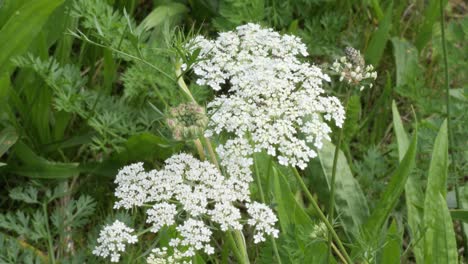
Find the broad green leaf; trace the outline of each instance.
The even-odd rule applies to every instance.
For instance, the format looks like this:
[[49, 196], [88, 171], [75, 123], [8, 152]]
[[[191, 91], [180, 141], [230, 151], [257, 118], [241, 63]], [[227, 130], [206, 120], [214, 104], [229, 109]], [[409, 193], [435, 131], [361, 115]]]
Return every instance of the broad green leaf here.
[[[359, 233], [360, 229], [369, 215], [369, 210], [365, 196], [357, 181], [353, 176], [350, 168], [341, 149], [339, 152], [336, 175], [335, 188], [335, 207], [340, 221], [348, 235], [352, 236]], [[313, 190], [319, 194], [322, 201], [328, 201], [330, 188], [329, 183], [331, 179], [333, 162], [335, 147], [331, 142], [324, 142], [323, 147], [318, 152], [318, 156], [320, 164], [318, 168], [314, 163], [310, 164], [307, 169], [307, 174], [314, 183], [321, 179], [325, 183]], [[319, 188], [325, 190], [325, 193], [320, 192]]]
[[[468, 185], [465, 184], [463, 187], [459, 187], [460, 199], [460, 210], [467, 210], [468, 208]], [[463, 229], [465, 237], [468, 237], [468, 221], [463, 223]], [[467, 248], [468, 247], [468, 243], [466, 243]]]
[[392, 104], [393, 122], [394, 130], [396, 137], [398, 147], [399, 159], [401, 162], [404, 157], [404, 156], [407, 151], [409, 144], [409, 140], [407, 134], [404, 129], [398, 109], [396, 105], [395, 101], [393, 101]]
[[36, 35], [40, 33], [41, 29], [49, 17], [49, 16], [58, 6], [62, 4], [64, 0], [33, 0], [23, 4], [9, 19], [0, 30], [0, 72], [6, 70], [9, 63], [9, 59], [14, 56], [23, 53], [29, 47], [30, 43], [34, 40]]
[[16, 132], [13, 128], [7, 127], [8, 128], [4, 128], [0, 133], [0, 157], [17, 141], [18, 137], [17, 133]]
[[126, 142], [125, 146], [125, 150], [118, 154], [118, 158], [123, 161], [144, 161], [153, 162], [156, 160], [164, 160], [168, 158], [175, 152], [179, 150], [183, 146], [176, 142], [172, 142], [160, 137], [154, 135], [149, 133], [143, 133], [138, 135], [133, 136]]
[[273, 167], [272, 173], [273, 181], [273, 190], [275, 201], [277, 204], [277, 209], [281, 230], [283, 232], [288, 232], [290, 225], [302, 225], [312, 227], [314, 223], [303, 209], [297, 202], [294, 197], [288, 183], [283, 174]]
[[447, 182], [448, 168], [448, 150], [447, 121], [445, 120], [442, 125], [439, 131], [434, 144], [431, 161], [428, 174], [428, 178], [426, 192], [426, 196], [424, 206], [425, 209], [431, 206], [431, 204], [434, 204], [432, 199], [438, 199], [437, 194], [441, 193], [445, 199], [446, 197]]
[[397, 80], [396, 85], [398, 86], [411, 85], [420, 72], [418, 61], [418, 52], [416, 48], [410, 43], [404, 39], [393, 37], [392, 40], [393, 47], [396, 67], [396, 74]]
[[39, 156], [32, 151], [27, 145], [20, 141], [14, 146], [14, 153], [18, 160], [21, 161], [21, 165], [10, 165], [6, 168], [11, 172], [20, 175], [32, 178], [49, 179], [63, 179], [72, 177], [78, 175], [79, 172], [77, 163], [67, 163], [53, 162], [49, 161], [44, 158]]
[[457, 220], [461, 221], [465, 223], [468, 223], [468, 210], [458, 209], [453, 209], [455, 210], [450, 210], [450, 214], [453, 220]]
[[365, 57], [367, 62], [375, 66], [378, 66], [383, 54], [388, 40], [390, 35], [389, 34], [392, 25], [393, 9], [393, 3], [392, 1], [385, 11], [385, 16], [379, 23], [378, 29], [372, 34], [370, 42], [367, 49], [366, 48]]
[[424, 263], [457, 263], [457, 250], [451, 217], [446, 202], [446, 196], [448, 169], [448, 140], [447, 121], [445, 120], [442, 125], [435, 140], [428, 176], [425, 200], [424, 201], [424, 226], [426, 230], [424, 242]]
[[428, 264], [439, 263], [458, 263], [458, 258], [457, 247], [454, 229], [451, 216], [446, 204], [446, 201], [443, 193], [436, 193], [430, 200], [435, 203], [431, 206], [425, 209], [425, 219], [426, 226], [425, 241], [425, 246], [424, 263]]
[[369, 238], [374, 235], [379, 233], [379, 232], [396, 205], [405, 187], [406, 182], [414, 166], [417, 147], [417, 131], [415, 131], [409, 147], [403, 159], [394, 173], [391, 177], [391, 179], [385, 190], [376, 205], [374, 210], [368, 220], [365, 227], [365, 234]]
[[158, 6], [143, 20], [139, 27], [141, 27], [146, 31], [159, 26], [164, 22], [186, 13], [189, 11], [185, 5], [178, 3], [169, 3], [167, 4]]
[[443, 1], [443, 5], [444, 6], [440, 7], [440, 0], [429, 0], [427, 6], [424, 11], [422, 18], [422, 23], [418, 24], [420, 25], [417, 31], [417, 35], [416, 37], [415, 44], [418, 50], [421, 51], [431, 39], [432, 35], [433, 25], [439, 20], [440, 16], [440, 8], [444, 8], [447, 2], [446, 0]]
[[382, 250], [381, 262], [378, 263], [385, 264], [399, 264], [400, 260], [402, 245], [402, 234], [398, 230], [397, 221], [393, 220], [389, 228], [388, 228], [385, 240], [385, 243]]
[[[407, 210], [408, 224], [409, 224], [411, 237], [414, 243], [413, 250], [417, 263], [422, 263], [423, 259], [423, 243], [416, 243], [422, 235], [421, 230], [421, 223], [423, 216], [423, 206], [424, 195], [421, 189], [421, 184], [416, 174], [412, 173], [407, 180], [405, 188], [405, 198]], [[409, 143], [407, 134], [404, 129], [398, 109], [394, 100], [392, 103], [393, 121], [393, 125], [397, 141], [400, 163], [408, 149]]]

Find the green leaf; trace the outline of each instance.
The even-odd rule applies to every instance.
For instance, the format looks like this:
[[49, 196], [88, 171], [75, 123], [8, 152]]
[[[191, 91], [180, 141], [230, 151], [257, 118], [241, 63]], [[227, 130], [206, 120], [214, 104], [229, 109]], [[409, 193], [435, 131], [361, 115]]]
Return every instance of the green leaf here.
[[407, 133], [406, 133], [403, 125], [401, 119], [398, 109], [396, 105], [395, 101], [393, 101], [392, 104], [393, 122], [394, 130], [396, 137], [398, 148], [399, 158], [400, 162], [404, 157], [404, 156], [407, 151], [409, 145], [409, 141]]
[[450, 210], [450, 214], [453, 220], [458, 220], [463, 222], [468, 223], [468, 210], [458, 209], [454, 209], [456, 210]]
[[25, 3], [14, 13], [0, 30], [0, 73], [6, 70], [9, 63], [9, 59], [13, 56], [21, 54], [29, 47], [30, 43], [34, 40], [36, 35], [41, 32], [41, 29], [49, 17], [53, 10], [63, 3], [64, 0], [32, 0]]
[[272, 168], [273, 176], [273, 192], [275, 200], [277, 204], [277, 209], [281, 230], [283, 232], [287, 232], [290, 228], [291, 225], [302, 225], [310, 227], [314, 225], [313, 221], [310, 218], [304, 210], [298, 203], [293, 195], [288, 183], [283, 174], [274, 167]]
[[164, 160], [168, 158], [175, 152], [181, 149], [182, 145], [176, 142], [170, 141], [161, 137], [159, 137], [149, 133], [144, 133], [137, 135], [133, 136], [126, 142], [124, 151], [118, 154], [118, 159], [122, 161], [144, 161], [153, 162], [156, 160]]
[[397, 80], [396, 85], [399, 86], [408, 85], [412, 84], [420, 72], [418, 61], [418, 52], [416, 48], [410, 43], [404, 39], [393, 37], [392, 40], [393, 47], [396, 67], [396, 72]]
[[[405, 198], [407, 210], [408, 223], [410, 228], [410, 232], [412, 240], [415, 244], [413, 246], [413, 251], [417, 263], [422, 263], [423, 259], [423, 251], [424, 249], [422, 243], [416, 243], [422, 235], [421, 228], [421, 224], [423, 216], [423, 206], [424, 195], [421, 189], [421, 184], [416, 174], [412, 173], [407, 180], [405, 188]], [[408, 149], [409, 143], [408, 136], [404, 129], [398, 109], [394, 100], [392, 103], [393, 121], [393, 125], [397, 141], [400, 163]]]
[[346, 109], [346, 120], [344, 124], [343, 129], [344, 142], [348, 143], [359, 130], [359, 121], [361, 114], [361, 104], [360, 97], [356, 95], [354, 95], [349, 98]]
[[31, 186], [27, 187], [29, 188], [17, 187], [15, 188], [10, 191], [9, 195], [12, 199], [25, 202], [25, 203], [34, 204], [39, 204], [39, 202], [37, 198], [38, 194], [38, 190], [35, 188]]
[[17, 141], [18, 137], [18, 136], [16, 132], [13, 128], [9, 127], [5, 128], [0, 132], [0, 157]]
[[16, 174], [32, 178], [51, 179], [63, 179], [73, 177], [79, 173], [78, 167], [78, 163], [67, 163], [53, 162], [49, 161], [44, 158], [37, 155], [26, 145], [20, 141], [15, 145], [14, 152], [18, 160], [23, 163], [20, 165], [8, 165], [7, 170]]
[[435, 203], [431, 207], [425, 208], [425, 218], [424, 218], [426, 225], [425, 241], [424, 263], [430, 264], [435, 263], [458, 263], [457, 247], [454, 229], [451, 217], [443, 193], [437, 193], [430, 200]]
[[146, 30], [146, 31], [159, 26], [164, 22], [175, 18], [184, 14], [188, 12], [188, 10], [186, 6], [182, 4], [178, 3], [170, 3], [165, 5], [161, 5], [155, 8], [142, 22], [139, 26]]
[[393, 0], [385, 11], [385, 15], [383, 19], [379, 23], [378, 29], [372, 34], [370, 42], [367, 49], [365, 53], [365, 57], [367, 62], [375, 66], [378, 66], [383, 54], [388, 40], [390, 35], [389, 34], [392, 25], [393, 9]]
[[[364, 194], [357, 181], [353, 176], [350, 168], [342, 151], [340, 149], [339, 153], [336, 173], [335, 192], [335, 207], [340, 221], [348, 235], [353, 235], [358, 234], [362, 226], [368, 217], [369, 213], [368, 205]], [[335, 146], [330, 142], [325, 141], [322, 148], [318, 151], [319, 167], [313, 162], [306, 169], [308, 177], [315, 183], [320, 180], [326, 182], [314, 190], [319, 191], [319, 189], [327, 190], [324, 192], [318, 192], [321, 200], [328, 201], [329, 197], [329, 183], [331, 179], [334, 154], [335, 150]]]
[[378, 234], [390, 214], [396, 205], [405, 187], [406, 182], [414, 166], [417, 147], [417, 131], [415, 131], [410, 145], [403, 159], [391, 178], [390, 182], [376, 205], [374, 210], [368, 220], [365, 227], [365, 233], [370, 239], [373, 235]]
[[448, 172], [448, 142], [447, 121], [445, 120], [442, 125], [439, 131], [435, 141], [430, 165], [429, 169], [424, 208], [430, 207], [434, 200], [431, 199], [438, 199], [437, 194], [441, 193], [445, 199], [446, 195], [447, 184], [446, 184]]
[[382, 251], [381, 262], [378, 263], [385, 264], [399, 264], [400, 260], [399, 256], [401, 256], [402, 240], [402, 233], [398, 231], [397, 221], [393, 220], [387, 232], [384, 245]]
[[445, 119], [439, 131], [435, 141], [430, 164], [425, 198], [424, 203], [424, 226], [426, 230], [424, 242], [424, 263], [457, 263], [457, 250], [452, 221], [446, 202], [446, 196], [448, 169], [448, 139], [447, 122]]
[[[427, 6], [424, 11], [422, 18], [422, 23], [418, 24], [420, 25], [417, 31], [418, 33], [415, 42], [416, 47], [420, 52], [424, 48], [427, 43], [431, 40], [432, 36], [433, 25], [437, 22], [440, 16], [440, 0], [429, 0]], [[448, 1], [443, 1], [443, 8]]]

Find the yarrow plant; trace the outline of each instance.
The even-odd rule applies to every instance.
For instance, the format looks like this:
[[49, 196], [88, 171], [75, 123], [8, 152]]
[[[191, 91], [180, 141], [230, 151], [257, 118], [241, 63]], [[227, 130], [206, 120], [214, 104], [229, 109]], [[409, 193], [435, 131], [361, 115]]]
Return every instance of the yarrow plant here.
[[207, 105], [210, 119], [205, 135], [210, 136], [224, 132], [233, 133], [238, 138], [247, 139], [252, 146], [254, 152], [266, 151], [270, 156], [275, 156], [280, 164], [305, 168], [309, 159], [317, 156], [316, 149], [321, 148], [323, 140], [330, 140], [331, 127], [325, 121], [334, 121], [337, 126], [341, 127], [345, 117], [344, 107], [336, 97], [324, 95], [322, 83], [330, 81], [330, 77], [319, 68], [299, 59], [308, 55], [306, 47], [299, 38], [291, 35], [281, 35], [271, 29], [266, 29], [254, 24], [246, 24], [228, 32], [220, 33], [217, 39], [209, 40], [199, 36], [191, 40], [187, 45], [188, 49], [193, 52], [199, 52], [199, 60], [191, 66], [194, 72], [198, 77], [197, 84], [206, 85], [217, 92], [225, 86], [227, 93], [217, 97]]
[[[167, 247], [155, 248], [147, 259], [148, 263], [188, 263], [198, 250], [210, 255], [214, 253], [214, 248], [211, 244], [211, 238], [216, 229], [220, 231], [236, 230], [241, 231], [245, 223], [255, 229], [254, 243], [265, 241], [265, 236], [278, 236], [278, 231], [274, 226], [277, 221], [276, 216], [269, 207], [263, 204], [255, 203], [249, 204], [248, 183], [240, 177], [242, 169], [237, 170], [237, 177], [225, 178], [213, 164], [207, 161], [201, 161], [188, 154], [182, 153], [173, 156], [166, 161], [163, 169], [146, 171], [141, 163], [132, 164], [121, 169], [118, 174], [115, 181], [117, 185], [115, 194], [118, 199], [114, 207], [129, 209], [137, 207], [146, 208], [147, 222], [150, 226], [149, 231], [155, 233], [159, 232], [163, 227], [175, 226], [177, 236], [169, 240], [170, 255]], [[98, 240], [99, 245], [92, 253], [104, 257], [111, 256], [111, 261], [116, 262], [125, 248], [125, 243], [136, 243], [136, 236], [129, 235], [134, 231], [117, 221], [114, 225], [104, 228]], [[244, 204], [248, 209], [246, 214], [250, 216], [247, 220], [237, 205]], [[233, 154], [224, 153], [226, 157]], [[163, 258], [168, 262], [161, 262]]]

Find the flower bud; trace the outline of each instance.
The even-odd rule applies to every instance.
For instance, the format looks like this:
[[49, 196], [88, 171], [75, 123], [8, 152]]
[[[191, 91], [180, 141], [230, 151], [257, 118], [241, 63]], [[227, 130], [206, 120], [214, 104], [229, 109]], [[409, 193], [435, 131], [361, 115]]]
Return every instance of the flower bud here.
[[169, 110], [169, 116], [167, 119], [167, 123], [172, 131], [174, 139], [179, 140], [187, 140], [194, 139], [203, 134], [208, 122], [208, 117], [206, 116], [205, 109], [195, 103], [188, 103], [186, 104], [182, 104]]

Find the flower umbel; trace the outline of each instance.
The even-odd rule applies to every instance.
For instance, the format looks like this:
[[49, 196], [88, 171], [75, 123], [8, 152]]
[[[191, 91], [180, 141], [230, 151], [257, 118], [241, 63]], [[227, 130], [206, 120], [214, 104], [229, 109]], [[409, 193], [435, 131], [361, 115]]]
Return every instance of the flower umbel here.
[[305, 168], [309, 159], [317, 155], [315, 148], [320, 148], [322, 140], [329, 140], [330, 127], [325, 121], [334, 121], [337, 126], [342, 126], [345, 117], [343, 107], [337, 98], [324, 95], [322, 83], [331, 79], [317, 67], [300, 60], [299, 56], [307, 56], [306, 47], [299, 38], [291, 35], [281, 35], [271, 29], [265, 29], [255, 24], [247, 24], [228, 32], [220, 33], [216, 40], [209, 40], [198, 36], [189, 43], [188, 48], [199, 51], [199, 61], [193, 65], [193, 71], [198, 76], [197, 84], [206, 85], [217, 91], [221, 89], [221, 85], [226, 85], [228, 93], [217, 97], [208, 106], [208, 113], [211, 118], [205, 135], [219, 134], [223, 131], [233, 133], [239, 138], [248, 138], [255, 152], [265, 151], [272, 156], [276, 156], [281, 165], [290, 165]]
[[[237, 206], [250, 202], [248, 185], [252, 178], [250, 168], [252, 162], [251, 157], [243, 157], [253, 153], [246, 141], [240, 140], [225, 145], [232, 148], [221, 152], [225, 160], [221, 165], [233, 176], [229, 178], [224, 177], [215, 165], [207, 161], [201, 161], [188, 154], [183, 153], [175, 155], [165, 161], [165, 166], [159, 170], [145, 171], [141, 162], [127, 166], [120, 170], [115, 181], [118, 185], [115, 193], [118, 199], [115, 205], [116, 209], [122, 207], [128, 209], [138, 207], [146, 208], [147, 223], [151, 225], [148, 231], [156, 233], [166, 226], [175, 226], [176, 234], [169, 242], [169, 247], [154, 249], [148, 258], [148, 263], [188, 263], [198, 250], [210, 255], [214, 253], [214, 248], [211, 244], [211, 237], [215, 231], [242, 230], [244, 222], [255, 228], [255, 242], [264, 241], [264, 234], [277, 236], [278, 231], [274, 226], [277, 220], [272, 210], [264, 204], [254, 203], [248, 206], [248, 212], [252, 219], [245, 219]], [[125, 243], [136, 243], [136, 236], [129, 235], [134, 230], [125, 226], [118, 221], [113, 226], [104, 228], [98, 241], [101, 245], [95, 249], [95, 254], [104, 257], [111, 255], [112, 260], [118, 261], [121, 252], [125, 250]], [[114, 241], [111, 234], [116, 234]]]
[[134, 230], [128, 227], [122, 222], [117, 220], [111, 225], [105, 226], [103, 230], [101, 230], [99, 237], [97, 241], [100, 244], [93, 250], [93, 254], [106, 258], [106, 257], [110, 256], [112, 262], [118, 262], [120, 257], [120, 252], [124, 252], [127, 244], [135, 244], [137, 241], [137, 236], [133, 235]]

